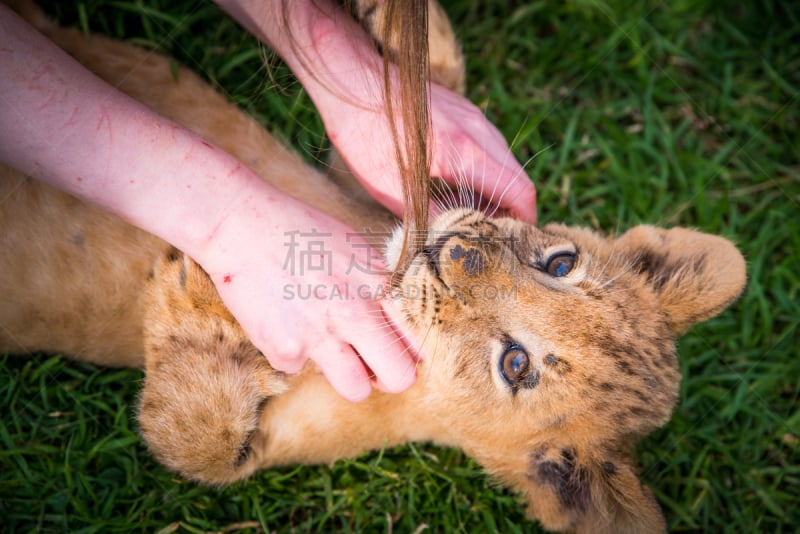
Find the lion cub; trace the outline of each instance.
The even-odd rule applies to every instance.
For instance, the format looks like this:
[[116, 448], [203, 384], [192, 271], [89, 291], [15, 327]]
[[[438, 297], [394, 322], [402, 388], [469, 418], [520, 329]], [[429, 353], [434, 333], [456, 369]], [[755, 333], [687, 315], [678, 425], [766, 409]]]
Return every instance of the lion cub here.
[[[586, 229], [554, 225], [536, 228], [509, 218], [489, 218], [481, 212], [457, 207], [434, 220], [424, 247], [400, 276], [392, 298], [397, 299], [406, 326], [423, 343], [416, 386], [399, 396], [374, 392], [368, 400], [356, 405], [340, 398], [311, 364], [296, 377], [275, 372], [248, 340], [222, 304], [206, 274], [191, 259], [156, 238], [11, 169], [0, 167], [0, 198], [7, 199], [0, 214], [0, 326], [0, 350], [14, 352], [53, 351], [100, 364], [144, 367], [146, 374], [138, 416], [144, 440], [158, 460], [187, 477], [207, 484], [226, 484], [250, 475], [258, 469], [297, 462], [329, 462], [376, 448], [411, 441], [428, 441], [460, 448], [480, 462], [491, 475], [519, 493], [529, 513], [547, 529], [584, 532], [663, 532], [665, 521], [651, 493], [637, 478], [633, 450], [638, 439], [666, 423], [678, 399], [679, 374], [674, 340], [693, 325], [719, 313], [739, 295], [746, 281], [743, 257], [728, 240], [686, 229], [639, 226], [614, 239]], [[53, 40], [107, 81], [236, 155], [269, 182], [360, 229], [389, 230], [394, 221], [372, 204], [360, 204], [302, 161], [194, 75], [182, 68], [175, 77], [167, 59], [99, 36], [88, 40], [76, 31], [54, 26], [29, 6], [25, 15]], [[459, 51], [448, 26], [438, 21], [439, 35]], [[390, 262], [397, 257], [399, 244], [391, 238], [385, 248]]]

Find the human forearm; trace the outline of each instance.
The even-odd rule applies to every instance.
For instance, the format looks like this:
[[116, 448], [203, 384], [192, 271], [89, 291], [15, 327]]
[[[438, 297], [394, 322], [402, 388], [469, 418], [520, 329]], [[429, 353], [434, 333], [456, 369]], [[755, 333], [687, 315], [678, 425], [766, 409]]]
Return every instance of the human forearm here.
[[326, 106], [340, 104], [347, 99], [350, 105], [371, 107], [378, 111], [382, 108], [383, 66], [370, 37], [359, 24], [336, 4], [327, 0], [294, 0], [287, 2], [280, 0], [215, 0], [218, 4], [250, 32], [268, 45], [287, 63], [316, 104], [324, 120], [331, 110]]
[[0, 140], [0, 160], [38, 178], [114, 212], [135, 224], [162, 237], [185, 250], [200, 249], [227, 210], [246, 196], [279, 194], [269, 190], [248, 170], [227, 154], [127, 97], [97, 78], [4, 7], [0, 5], [0, 32], [4, 37], [0, 68], [0, 122], [4, 125]]

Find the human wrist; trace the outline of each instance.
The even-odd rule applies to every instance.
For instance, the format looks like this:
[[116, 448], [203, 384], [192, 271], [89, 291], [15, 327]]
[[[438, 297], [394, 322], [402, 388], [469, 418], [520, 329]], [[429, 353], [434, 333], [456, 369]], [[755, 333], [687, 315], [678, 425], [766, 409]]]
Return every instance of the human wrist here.
[[338, 5], [327, 0], [294, 0], [290, 2], [275, 0], [250, 1], [245, 0], [216, 0], [217, 4], [260, 40], [270, 46], [286, 63], [301, 83], [325, 119], [326, 112], [330, 107], [341, 106], [343, 101], [364, 108], [380, 109], [382, 105], [382, 60], [375, 50], [371, 38], [359, 24]]
[[[257, 248], [269, 256], [271, 252], [280, 250], [280, 237], [281, 221], [287, 219], [291, 220], [297, 201], [270, 186], [257, 177], [255, 181], [251, 181], [249, 176], [237, 176], [236, 192], [215, 205], [210, 216], [206, 217], [200, 216], [193, 218], [194, 228], [178, 229], [178, 234], [175, 239], [184, 244], [182, 249], [205, 268], [212, 275], [226, 268], [230, 262], [240, 257], [243, 251], [247, 251]], [[265, 264], [269, 264], [269, 257], [263, 257]]]
[[0, 6], [0, 26], [6, 38], [7, 56], [0, 69], [0, 87], [4, 96], [0, 111], [3, 124], [16, 124], [15, 136], [0, 136], [0, 159], [19, 170], [105, 209], [183, 249], [193, 248], [204, 240], [206, 222], [239, 195], [237, 188], [242, 188], [247, 175], [222, 183], [241, 164], [230, 156], [118, 91], [92, 74], [4, 6]]
[[[361, 26], [341, 10], [332, 16], [320, 13], [308, 18], [308, 43], [300, 57], [293, 57], [287, 62], [308, 93], [327, 125], [330, 115], [339, 113], [343, 105], [383, 115], [383, 61], [376, 52], [371, 40]], [[395, 69], [390, 65], [390, 74]]]

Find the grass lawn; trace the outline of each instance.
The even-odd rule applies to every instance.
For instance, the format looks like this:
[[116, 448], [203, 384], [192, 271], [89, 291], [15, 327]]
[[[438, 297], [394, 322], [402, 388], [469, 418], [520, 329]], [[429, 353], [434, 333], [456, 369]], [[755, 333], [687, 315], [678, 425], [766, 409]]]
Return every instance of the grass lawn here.
[[[682, 400], [670, 423], [640, 444], [641, 478], [653, 489], [674, 532], [795, 532], [800, 520], [800, 125], [800, 7], [788, 2], [636, 1], [468, 2], [443, 2], [463, 42], [469, 62], [469, 95], [511, 140], [521, 162], [540, 152], [526, 167], [539, 188], [541, 221], [559, 221], [616, 231], [641, 223], [690, 226], [732, 238], [748, 259], [749, 283], [743, 298], [718, 318], [695, 328], [681, 340]], [[137, 437], [133, 411], [142, 374], [136, 371], [100, 369], [56, 357], [17, 358], [0, 356], [0, 529], [9, 532], [113, 532], [290, 531], [445, 532], [535, 532], [513, 497], [485, 478], [476, 464], [457, 451], [419, 445], [391, 449], [327, 467], [298, 467], [267, 472], [221, 491], [191, 484], [156, 464]], [[112, 35], [170, 54], [205, 76], [240, 105], [269, 124], [278, 135], [314, 158], [324, 158], [325, 139], [310, 102], [280, 67], [269, 80], [258, 45], [209, 2], [197, 0], [124, 1], [91, 0], [80, 2], [49, 2], [47, 9], [65, 23]]]

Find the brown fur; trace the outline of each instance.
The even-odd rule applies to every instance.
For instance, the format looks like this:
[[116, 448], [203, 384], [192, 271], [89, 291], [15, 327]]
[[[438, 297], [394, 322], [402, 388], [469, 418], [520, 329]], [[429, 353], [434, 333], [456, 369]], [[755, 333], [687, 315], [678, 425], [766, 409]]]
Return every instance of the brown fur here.
[[[678, 398], [679, 375], [674, 340], [694, 324], [714, 316], [738, 296], [746, 280], [743, 258], [726, 239], [680, 228], [665, 230], [641, 225], [614, 239], [583, 229], [552, 225], [539, 229], [507, 218], [491, 219], [465, 208], [446, 212], [434, 222], [424, 247], [401, 277], [397, 290], [408, 325], [424, 345], [417, 383], [402, 395], [375, 393], [366, 401], [355, 405], [340, 398], [311, 364], [297, 376], [283, 376], [250, 344], [197, 264], [160, 240], [11, 169], [0, 167], [0, 294], [0, 351], [60, 351], [99, 364], [143, 367], [147, 371], [138, 413], [142, 436], [157, 459], [187, 477], [209, 484], [228, 484], [269, 466], [330, 461], [387, 445], [423, 440], [459, 447], [478, 460], [491, 475], [521, 494], [529, 513], [549, 529], [584, 532], [657, 532], [666, 526], [651, 492], [638, 480], [632, 451], [637, 439], [667, 422]], [[53, 40], [116, 86], [235, 154], [271, 183], [358, 228], [386, 228], [392, 221], [385, 213], [354, 202], [185, 69], [174, 79], [165, 58], [94, 35], [89, 41], [75, 31], [54, 27], [34, 11], [26, 14]], [[502, 377], [502, 355], [510, 349], [527, 353], [528, 369], [511, 383]], [[574, 266], [561, 277], [549, 273], [548, 261], [561, 253], [574, 254]]]

